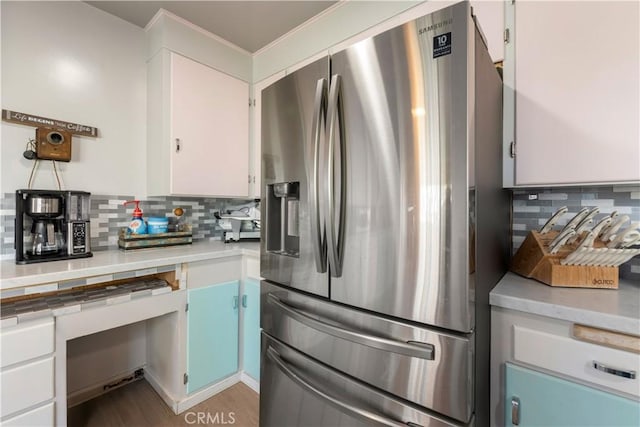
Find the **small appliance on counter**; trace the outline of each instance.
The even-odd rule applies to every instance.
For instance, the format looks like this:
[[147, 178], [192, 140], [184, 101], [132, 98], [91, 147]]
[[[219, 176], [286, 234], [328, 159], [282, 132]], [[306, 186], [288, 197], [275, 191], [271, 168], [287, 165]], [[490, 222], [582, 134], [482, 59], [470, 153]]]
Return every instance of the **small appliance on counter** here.
[[228, 244], [231, 241], [237, 241], [251, 239], [256, 240], [260, 238], [260, 212], [257, 208], [252, 208], [247, 212], [238, 210], [215, 215], [218, 220], [218, 224], [223, 230], [223, 241]]
[[77, 258], [91, 257], [89, 229], [90, 193], [78, 191], [28, 190], [16, 190], [16, 213], [14, 246], [16, 250], [16, 264], [23, 264]]

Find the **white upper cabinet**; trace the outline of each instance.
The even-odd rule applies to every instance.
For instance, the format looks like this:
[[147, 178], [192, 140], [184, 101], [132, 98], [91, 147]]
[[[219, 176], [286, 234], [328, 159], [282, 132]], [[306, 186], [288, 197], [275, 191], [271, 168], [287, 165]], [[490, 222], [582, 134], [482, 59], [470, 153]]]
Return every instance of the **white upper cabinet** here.
[[640, 83], [640, 2], [557, 2], [515, 1], [506, 3], [505, 9], [510, 38], [506, 48], [504, 79], [505, 86], [504, 187], [519, 186], [564, 185], [614, 183], [636, 183], [640, 181]]
[[261, 129], [262, 124], [261, 117], [261, 111], [262, 107], [261, 100], [261, 96], [262, 90], [286, 75], [284, 70], [268, 77], [253, 85], [253, 90], [254, 106], [252, 120], [252, 145], [251, 149], [252, 153], [251, 159], [252, 167], [252, 197], [257, 198], [261, 198]]
[[148, 64], [148, 195], [182, 195], [240, 197], [249, 197], [249, 87], [248, 83], [163, 48]]

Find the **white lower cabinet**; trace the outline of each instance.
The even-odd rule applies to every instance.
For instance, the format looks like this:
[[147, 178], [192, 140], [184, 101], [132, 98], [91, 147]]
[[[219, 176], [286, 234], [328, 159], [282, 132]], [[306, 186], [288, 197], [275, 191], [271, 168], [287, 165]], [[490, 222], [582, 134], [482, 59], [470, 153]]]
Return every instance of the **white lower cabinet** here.
[[11, 418], [6, 419], [1, 423], [5, 427], [19, 427], [50, 426], [54, 425], [54, 402], [49, 402], [49, 403]]
[[2, 353], [2, 370], [0, 374], [1, 393], [0, 398], [0, 415], [3, 419], [2, 425], [53, 425], [53, 420], [54, 376], [53, 334], [54, 320], [50, 319], [40, 320], [3, 328], [0, 334]]
[[[591, 425], [596, 426], [616, 426], [637, 425], [640, 421], [640, 380], [637, 375], [640, 364], [640, 354], [620, 347], [615, 348], [615, 336], [622, 336], [636, 342], [640, 341], [640, 337], [599, 329], [595, 326], [577, 325], [571, 322], [492, 306], [491, 383], [491, 402], [492, 426], [540, 426], [544, 425], [565, 426]], [[603, 338], [598, 343], [585, 342], [576, 331], [587, 328]]]

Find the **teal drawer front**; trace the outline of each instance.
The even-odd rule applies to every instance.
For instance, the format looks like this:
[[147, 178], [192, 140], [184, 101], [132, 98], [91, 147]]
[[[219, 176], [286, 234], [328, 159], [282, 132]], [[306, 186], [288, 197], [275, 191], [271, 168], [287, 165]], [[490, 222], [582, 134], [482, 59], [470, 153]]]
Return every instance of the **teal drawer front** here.
[[[507, 426], [519, 425], [528, 427], [535, 426], [545, 427], [558, 426], [599, 426], [606, 427], [633, 426], [640, 426], [640, 403], [635, 401], [576, 383], [548, 375], [522, 367], [506, 363], [505, 420]], [[519, 401], [519, 408], [514, 411], [512, 404], [513, 399]], [[520, 419], [518, 424], [512, 423], [516, 417]]]
[[234, 281], [196, 289], [189, 290], [188, 297], [189, 309], [187, 313], [188, 328], [187, 357], [187, 369], [189, 377], [187, 385], [187, 392], [189, 393], [214, 383], [238, 371], [238, 345], [239, 281]]

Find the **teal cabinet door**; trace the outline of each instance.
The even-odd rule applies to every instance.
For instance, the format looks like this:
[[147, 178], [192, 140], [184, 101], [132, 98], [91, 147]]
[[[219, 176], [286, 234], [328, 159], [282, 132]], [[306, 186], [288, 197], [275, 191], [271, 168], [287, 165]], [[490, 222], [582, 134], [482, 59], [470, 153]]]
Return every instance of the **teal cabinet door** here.
[[187, 293], [189, 307], [187, 313], [188, 330], [187, 337], [187, 370], [188, 376], [187, 393], [190, 393], [220, 380], [238, 371], [238, 357], [239, 281], [234, 281], [191, 290]]
[[244, 309], [243, 320], [243, 361], [244, 371], [255, 380], [259, 381], [260, 375], [260, 285], [258, 281], [253, 279], [247, 279], [244, 284], [244, 292], [242, 300], [242, 304]]
[[507, 363], [506, 368], [505, 423], [508, 427], [516, 425], [527, 427], [534, 426], [548, 427], [554, 426], [596, 426], [611, 427], [640, 425], [640, 403], [632, 400], [579, 384]]

